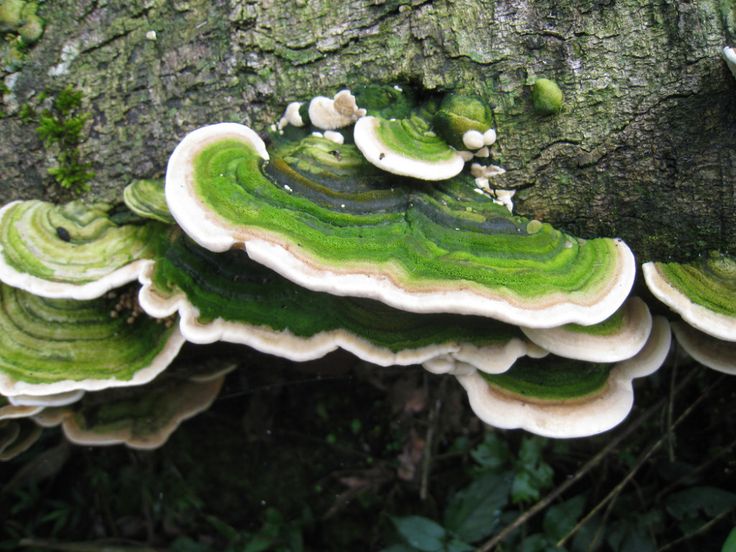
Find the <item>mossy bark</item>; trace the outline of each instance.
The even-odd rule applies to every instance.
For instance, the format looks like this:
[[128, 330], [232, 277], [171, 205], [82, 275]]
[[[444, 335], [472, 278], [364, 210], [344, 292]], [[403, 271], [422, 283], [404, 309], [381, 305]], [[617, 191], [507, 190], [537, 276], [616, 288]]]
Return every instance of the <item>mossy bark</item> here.
[[[39, 13], [46, 21], [45, 34], [16, 73], [6, 75], [0, 129], [0, 200], [48, 196], [54, 180], [46, 173], [55, 160], [36, 135], [34, 123], [20, 117], [22, 104], [38, 105], [38, 94], [72, 85], [84, 92], [84, 107], [91, 115], [81, 157], [92, 162], [97, 175], [89, 196], [113, 201], [133, 179], [163, 177], [168, 154], [185, 133], [203, 124], [237, 120], [262, 130], [280, 114], [287, 102], [337, 91], [340, 87], [369, 82], [405, 83], [429, 90], [459, 89], [483, 95], [493, 101], [499, 140], [495, 149], [497, 161], [509, 171], [494, 183], [522, 189], [517, 195], [517, 210], [583, 236], [621, 236], [643, 260], [691, 257], [708, 248], [736, 253], [736, 84], [719, 55], [723, 45], [736, 42], [736, 5], [730, 0], [659, 1], [617, 0], [427, 0], [261, 0], [57, 0], [40, 5]], [[529, 86], [537, 76], [556, 80], [566, 97], [562, 113], [542, 117], [533, 110]]]

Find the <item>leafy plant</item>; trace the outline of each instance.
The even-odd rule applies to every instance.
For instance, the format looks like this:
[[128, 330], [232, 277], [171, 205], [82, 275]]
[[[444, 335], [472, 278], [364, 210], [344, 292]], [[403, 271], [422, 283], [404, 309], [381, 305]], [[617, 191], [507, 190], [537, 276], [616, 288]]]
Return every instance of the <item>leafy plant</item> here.
[[82, 162], [79, 147], [84, 140], [83, 130], [91, 115], [81, 112], [82, 98], [82, 93], [69, 86], [64, 89], [53, 99], [51, 108], [45, 110], [41, 113], [36, 131], [46, 147], [56, 149], [55, 155], [58, 165], [48, 169], [48, 172], [62, 188], [78, 194], [89, 190], [89, 182], [94, 178], [95, 174], [91, 169], [91, 163]]

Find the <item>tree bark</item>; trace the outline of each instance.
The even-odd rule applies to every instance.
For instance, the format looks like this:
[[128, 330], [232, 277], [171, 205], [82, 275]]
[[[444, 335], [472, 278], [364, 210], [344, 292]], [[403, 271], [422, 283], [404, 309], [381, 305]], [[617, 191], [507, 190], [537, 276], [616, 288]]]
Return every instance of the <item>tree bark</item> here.
[[[258, 0], [53, 0], [39, 6], [46, 23], [45, 34], [16, 73], [5, 73], [4, 118], [0, 119], [0, 200], [50, 196], [52, 156], [37, 137], [34, 123], [19, 117], [22, 104], [38, 102], [39, 93], [73, 85], [84, 93], [84, 107], [91, 115], [81, 155], [93, 164], [97, 176], [87, 197], [113, 201], [133, 178], [163, 177], [169, 152], [186, 133], [201, 125], [226, 120], [243, 122], [261, 131], [280, 115], [287, 102], [335, 92], [342, 87], [373, 82], [408, 84], [430, 91], [459, 90], [481, 94], [494, 104], [499, 139], [495, 148], [496, 161], [509, 171], [493, 183], [518, 190], [516, 212], [545, 221], [583, 237], [618, 236], [626, 240], [641, 260], [687, 259], [711, 248], [736, 254], [736, 83], [719, 54], [723, 46], [736, 41], [736, 4], [727, 0], [658, 1], [622, 0]], [[541, 76], [556, 80], [565, 94], [565, 108], [559, 115], [541, 116], [532, 109], [529, 84]]]

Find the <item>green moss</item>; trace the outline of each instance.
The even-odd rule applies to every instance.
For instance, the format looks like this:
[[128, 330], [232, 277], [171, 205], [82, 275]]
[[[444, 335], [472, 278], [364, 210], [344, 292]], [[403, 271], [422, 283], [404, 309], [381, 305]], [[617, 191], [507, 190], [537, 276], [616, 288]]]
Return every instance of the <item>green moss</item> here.
[[91, 171], [91, 164], [82, 161], [79, 147], [84, 141], [83, 132], [85, 125], [90, 117], [89, 113], [81, 112], [82, 98], [82, 93], [69, 86], [58, 93], [52, 103], [51, 109], [46, 109], [41, 113], [36, 131], [46, 147], [54, 150], [58, 165], [48, 169], [48, 173], [52, 176], [61, 188], [69, 190], [73, 193], [78, 194], [89, 190], [89, 182], [94, 178], [95, 173]]
[[0, 3], [0, 32], [12, 32], [17, 30], [23, 23], [22, 13], [26, 3], [22, 0], [3, 0]]
[[532, 100], [535, 110], [544, 115], [549, 115], [557, 113], [561, 111], [563, 104], [563, 94], [556, 82], [544, 78], [540, 78], [535, 81], [532, 87]]
[[554, 402], [581, 399], [596, 393], [605, 386], [609, 376], [611, 365], [589, 363], [556, 357], [549, 357], [540, 360], [524, 359], [520, 360], [507, 372], [495, 375], [482, 373], [482, 377], [492, 386], [526, 399]]

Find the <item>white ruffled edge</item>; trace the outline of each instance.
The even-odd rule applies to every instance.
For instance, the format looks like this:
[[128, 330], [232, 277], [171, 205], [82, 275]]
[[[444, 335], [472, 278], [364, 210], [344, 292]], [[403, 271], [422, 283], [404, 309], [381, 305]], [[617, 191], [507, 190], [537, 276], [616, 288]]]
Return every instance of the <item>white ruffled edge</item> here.
[[525, 402], [508, 394], [493, 390], [476, 370], [455, 376], [467, 392], [471, 408], [484, 423], [503, 429], [522, 429], [540, 435], [553, 438], [566, 438], [585, 437], [609, 430], [625, 419], [632, 407], [634, 398], [632, 380], [655, 372], [665, 361], [671, 345], [671, 333], [669, 324], [664, 317], [656, 316], [650, 337], [643, 349], [633, 358], [618, 364], [612, 368], [606, 388], [600, 393], [585, 401], [557, 404]]
[[321, 332], [310, 337], [295, 336], [291, 331], [277, 331], [268, 327], [229, 321], [218, 318], [204, 325], [198, 321], [199, 311], [188, 300], [184, 293], [179, 292], [169, 297], [163, 297], [156, 292], [151, 278], [153, 267], [148, 267], [139, 278], [141, 285], [138, 298], [141, 308], [150, 316], [163, 319], [178, 312], [181, 334], [189, 341], [196, 344], [206, 344], [222, 341], [250, 346], [263, 353], [275, 355], [292, 361], [301, 362], [318, 359], [339, 348], [346, 350], [364, 361], [381, 366], [408, 365], [427, 363], [439, 358], [449, 362], [461, 361], [470, 363], [482, 369], [494, 369], [504, 371], [509, 368], [518, 357], [527, 354], [527, 343], [515, 337], [503, 346], [492, 345], [484, 347], [450, 341], [397, 352], [375, 345], [368, 340], [342, 329]]
[[721, 314], [693, 302], [683, 293], [672, 285], [662, 276], [654, 262], [648, 262], [643, 265], [642, 269], [647, 286], [656, 297], [680, 315], [689, 324], [707, 334], [725, 341], [736, 341], [736, 318]]
[[624, 304], [624, 325], [614, 333], [606, 335], [594, 335], [583, 332], [572, 331], [565, 326], [546, 329], [520, 327], [528, 338], [539, 346], [556, 355], [584, 361], [610, 363], [623, 361], [634, 356], [644, 347], [652, 328], [652, 316], [645, 302], [637, 297], [630, 297]]

